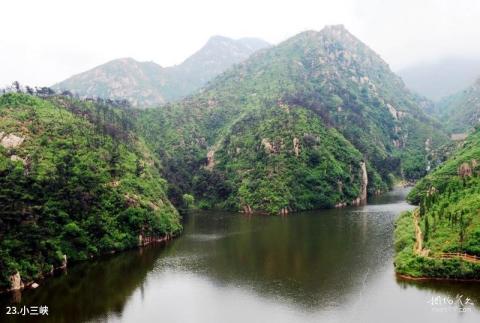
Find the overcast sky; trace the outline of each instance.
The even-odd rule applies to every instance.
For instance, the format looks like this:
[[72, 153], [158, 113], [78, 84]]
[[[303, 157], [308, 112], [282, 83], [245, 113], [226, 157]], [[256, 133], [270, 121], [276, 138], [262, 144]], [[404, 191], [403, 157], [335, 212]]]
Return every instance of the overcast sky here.
[[181, 63], [184, 59], [198, 49], [213, 35], [222, 35], [234, 38], [247, 37], [260, 37], [272, 43], [278, 43], [302, 31], [310, 29], [319, 30], [328, 24], [343, 24], [354, 34], [382, 56], [395, 71], [417, 61], [437, 60], [445, 56], [456, 55], [472, 56], [480, 54], [480, 1], [472, 0], [303, 0], [282, 1], [242, 0], [175, 0], [165, 1], [131, 0], [85, 0], [79, 1], [59, 0], [3, 1], [1, 6], [0, 29], [0, 87], [15, 80], [32, 85], [51, 85], [70, 76], [116, 58], [131, 57], [141, 61], [154, 61], [163, 66]]

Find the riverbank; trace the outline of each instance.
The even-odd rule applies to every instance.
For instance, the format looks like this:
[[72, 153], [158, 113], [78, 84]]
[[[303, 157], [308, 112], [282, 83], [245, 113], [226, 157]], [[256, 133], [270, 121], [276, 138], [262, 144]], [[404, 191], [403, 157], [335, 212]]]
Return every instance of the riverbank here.
[[[41, 286], [40, 282], [45, 279], [66, 271], [68, 263], [66, 255], [64, 255], [64, 259], [61, 266], [57, 267], [53, 267], [48, 271], [41, 272], [33, 280], [23, 281], [20, 272], [17, 272], [10, 276], [11, 286], [7, 289], [0, 289], [0, 294], [16, 292], [28, 289], [35, 289]], [[137, 248], [142, 248], [156, 244], [165, 244], [177, 237], [180, 233], [176, 234], [168, 234], [160, 236], [147, 236], [139, 235]], [[130, 247], [129, 249], [119, 250], [113, 250], [108, 253], [96, 256], [92, 256], [87, 260], [71, 262], [72, 265], [86, 262], [90, 260], [97, 259], [120, 252], [135, 249]]]
[[395, 226], [395, 241], [394, 243], [396, 256], [394, 260], [395, 270], [398, 276], [405, 279], [425, 280], [430, 279], [441, 280], [474, 281], [480, 281], [480, 263], [466, 260], [461, 257], [445, 258], [437, 257], [429, 250], [424, 248], [423, 235], [418, 224], [415, 220], [415, 211], [411, 212], [405, 212], [400, 215], [396, 221]]
[[[45, 280], [40, 288], [22, 292], [20, 301], [9, 295], [0, 298], [0, 307], [48, 305], [50, 312], [49, 319], [56, 322], [82, 323], [89, 322], [156, 322], [160, 319], [167, 322], [270, 322], [288, 323], [341, 322], [385, 322], [396, 323], [424, 321], [429, 322], [432, 317], [432, 307], [426, 302], [434, 296], [454, 297], [458, 294], [470, 298], [475, 305], [480, 304], [480, 289], [473, 283], [456, 283], [400, 281], [393, 276], [392, 240], [392, 223], [400, 212], [412, 209], [403, 199], [408, 190], [402, 188], [371, 199], [366, 206], [303, 212], [284, 217], [274, 216], [245, 216], [234, 211], [213, 210], [192, 212], [184, 217], [182, 234], [165, 245], [156, 245], [119, 253], [69, 267], [68, 274]], [[459, 313], [450, 312], [434, 316], [436, 323], [455, 323]], [[480, 310], [475, 306], [470, 313], [465, 313], [463, 323], [477, 322], [480, 318]], [[5, 322], [20, 323], [26, 318], [18, 316]], [[379, 312], [375, 308], [388, 309]]]

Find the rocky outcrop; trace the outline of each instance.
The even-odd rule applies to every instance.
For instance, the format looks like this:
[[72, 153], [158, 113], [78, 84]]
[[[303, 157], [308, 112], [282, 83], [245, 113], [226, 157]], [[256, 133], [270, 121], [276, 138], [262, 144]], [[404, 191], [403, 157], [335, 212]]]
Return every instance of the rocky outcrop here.
[[157, 243], [162, 243], [172, 239], [172, 236], [167, 234], [167, 235], [160, 236], [154, 235], [156, 236], [145, 236], [144, 234], [140, 234], [138, 237], [138, 245], [139, 247], [146, 246], [150, 244]]
[[66, 269], [68, 261], [67, 262], [67, 257], [65, 253], [63, 256], [61, 267], [60, 265], [59, 269]]
[[133, 194], [128, 194], [128, 193], [124, 195], [125, 199], [125, 201], [126, 205], [130, 207], [133, 206], [137, 206], [139, 203], [140, 199], [137, 195]]
[[24, 288], [24, 283], [23, 283], [19, 272], [17, 271], [16, 273], [10, 276], [10, 290], [14, 291], [16, 290], [20, 290]]
[[25, 139], [24, 137], [18, 136], [14, 134], [8, 134], [5, 136], [4, 137], [2, 132], [1, 135], [2, 133], [0, 144], [1, 145], [5, 148], [15, 148], [21, 145]]
[[207, 154], [207, 164], [205, 168], [209, 170], [213, 169], [215, 165], [214, 154], [215, 156], [215, 150], [209, 150]]
[[473, 171], [471, 166], [469, 163], [465, 162], [466, 163], [462, 163], [458, 169], [458, 175], [463, 178], [467, 177], [471, 177], [473, 175]]
[[365, 203], [367, 199], [368, 178], [368, 175], [366, 167], [366, 164], [363, 160], [361, 163], [360, 161], [361, 174], [361, 178], [360, 193], [358, 197], [352, 201], [352, 205], [359, 205]]
[[391, 104], [387, 104], [387, 107], [390, 113], [393, 117], [394, 119], [398, 119], [397, 112], [397, 111]]
[[293, 149], [296, 157], [298, 157], [300, 152], [300, 142], [298, 138], [293, 138]]
[[10, 156], [11, 161], [17, 161], [21, 162], [24, 166], [27, 164], [25, 159], [22, 158], [16, 155], [11, 155], [13, 156]]
[[252, 214], [253, 212], [253, 211], [250, 205], [246, 204], [244, 205], [243, 206], [243, 213], [248, 214]]
[[275, 148], [272, 143], [270, 143], [268, 139], [264, 138], [263, 138], [261, 142], [264, 147], [265, 151], [265, 152], [270, 153], [274, 153], [276, 152]]
[[340, 202], [336, 204], [335, 203], [335, 208], [342, 208], [347, 206], [347, 203], [345, 202]]
[[279, 215], [288, 215], [289, 211], [287, 207], [282, 208], [279, 212]]
[[361, 191], [360, 196], [359, 196], [362, 201], [366, 201], [367, 197], [368, 178], [368, 175], [366, 167], [366, 164], [363, 160], [360, 164], [362, 175]]

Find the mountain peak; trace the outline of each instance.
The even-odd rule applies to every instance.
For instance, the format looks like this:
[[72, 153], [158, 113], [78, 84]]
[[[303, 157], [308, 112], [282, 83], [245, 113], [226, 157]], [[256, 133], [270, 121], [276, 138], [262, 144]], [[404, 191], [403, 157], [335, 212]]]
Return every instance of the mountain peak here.
[[196, 91], [213, 78], [227, 69], [231, 66], [244, 60], [258, 49], [270, 46], [267, 42], [256, 38], [243, 38], [236, 40], [220, 35], [216, 35], [211, 37], [203, 47], [179, 65], [164, 68], [152, 61], [138, 61], [130, 57], [126, 57], [115, 59], [84, 72], [73, 76], [51, 87], [60, 90], [67, 89], [83, 97], [96, 97], [128, 99], [133, 106], [151, 106], [178, 99]]
[[328, 25], [323, 28], [319, 33], [325, 37], [335, 40], [339, 41], [348, 42], [357, 42], [361, 43], [361, 41], [357, 38], [349, 31], [345, 27], [344, 25], [340, 24], [338, 25]]
[[206, 46], [210, 44], [220, 43], [227, 42], [233, 42], [235, 41], [231, 38], [225, 36], [219, 35], [214, 35], [209, 38], [205, 45]]
[[327, 25], [321, 30], [324, 32], [348, 32], [348, 31], [343, 24], [337, 24], [335, 25]]

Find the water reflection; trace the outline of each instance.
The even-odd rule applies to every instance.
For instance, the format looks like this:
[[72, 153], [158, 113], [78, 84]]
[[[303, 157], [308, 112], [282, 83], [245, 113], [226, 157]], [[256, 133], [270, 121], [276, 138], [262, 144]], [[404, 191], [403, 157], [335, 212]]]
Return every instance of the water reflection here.
[[433, 319], [437, 322], [477, 322], [480, 318], [477, 308], [473, 313], [433, 313], [428, 301], [432, 296], [443, 295], [454, 297], [458, 294], [469, 296], [478, 306], [480, 285], [472, 283], [408, 282], [396, 280], [392, 264], [393, 250], [392, 243], [394, 218], [401, 212], [412, 207], [404, 202], [405, 190], [399, 190], [373, 200], [363, 207], [292, 214], [286, 217], [248, 216], [224, 212], [202, 212], [188, 216], [183, 236], [164, 247], [151, 248], [120, 254], [107, 259], [73, 267], [65, 276], [43, 282], [41, 288], [23, 293], [22, 304], [48, 304], [51, 309], [50, 322], [110, 321], [137, 322], [165, 321], [170, 322], [324, 322], [428, 322]]
[[[105, 318], [107, 314], [121, 316], [124, 306], [134, 291], [138, 289], [142, 290], [147, 273], [152, 270], [161, 252], [161, 247], [148, 247], [140, 250], [130, 251], [104, 259], [86, 263], [81, 263], [71, 268], [65, 273], [57, 277], [49, 278], [39, 283], [42, 285], [36, 290], [27, 290], [22, 293], [19, 292], [13, 295], [2, 295], [1, 302], [3, 308], [10, 304], [18, 307], [25, 306], [49, 305], [49, 316], [41, 316], [41, 321], [50, 322], [82, 322], [94, 318]], [[1, 321], [12, 322], [24, 320], [29, 317], [16, 316], [4, 316]]]

